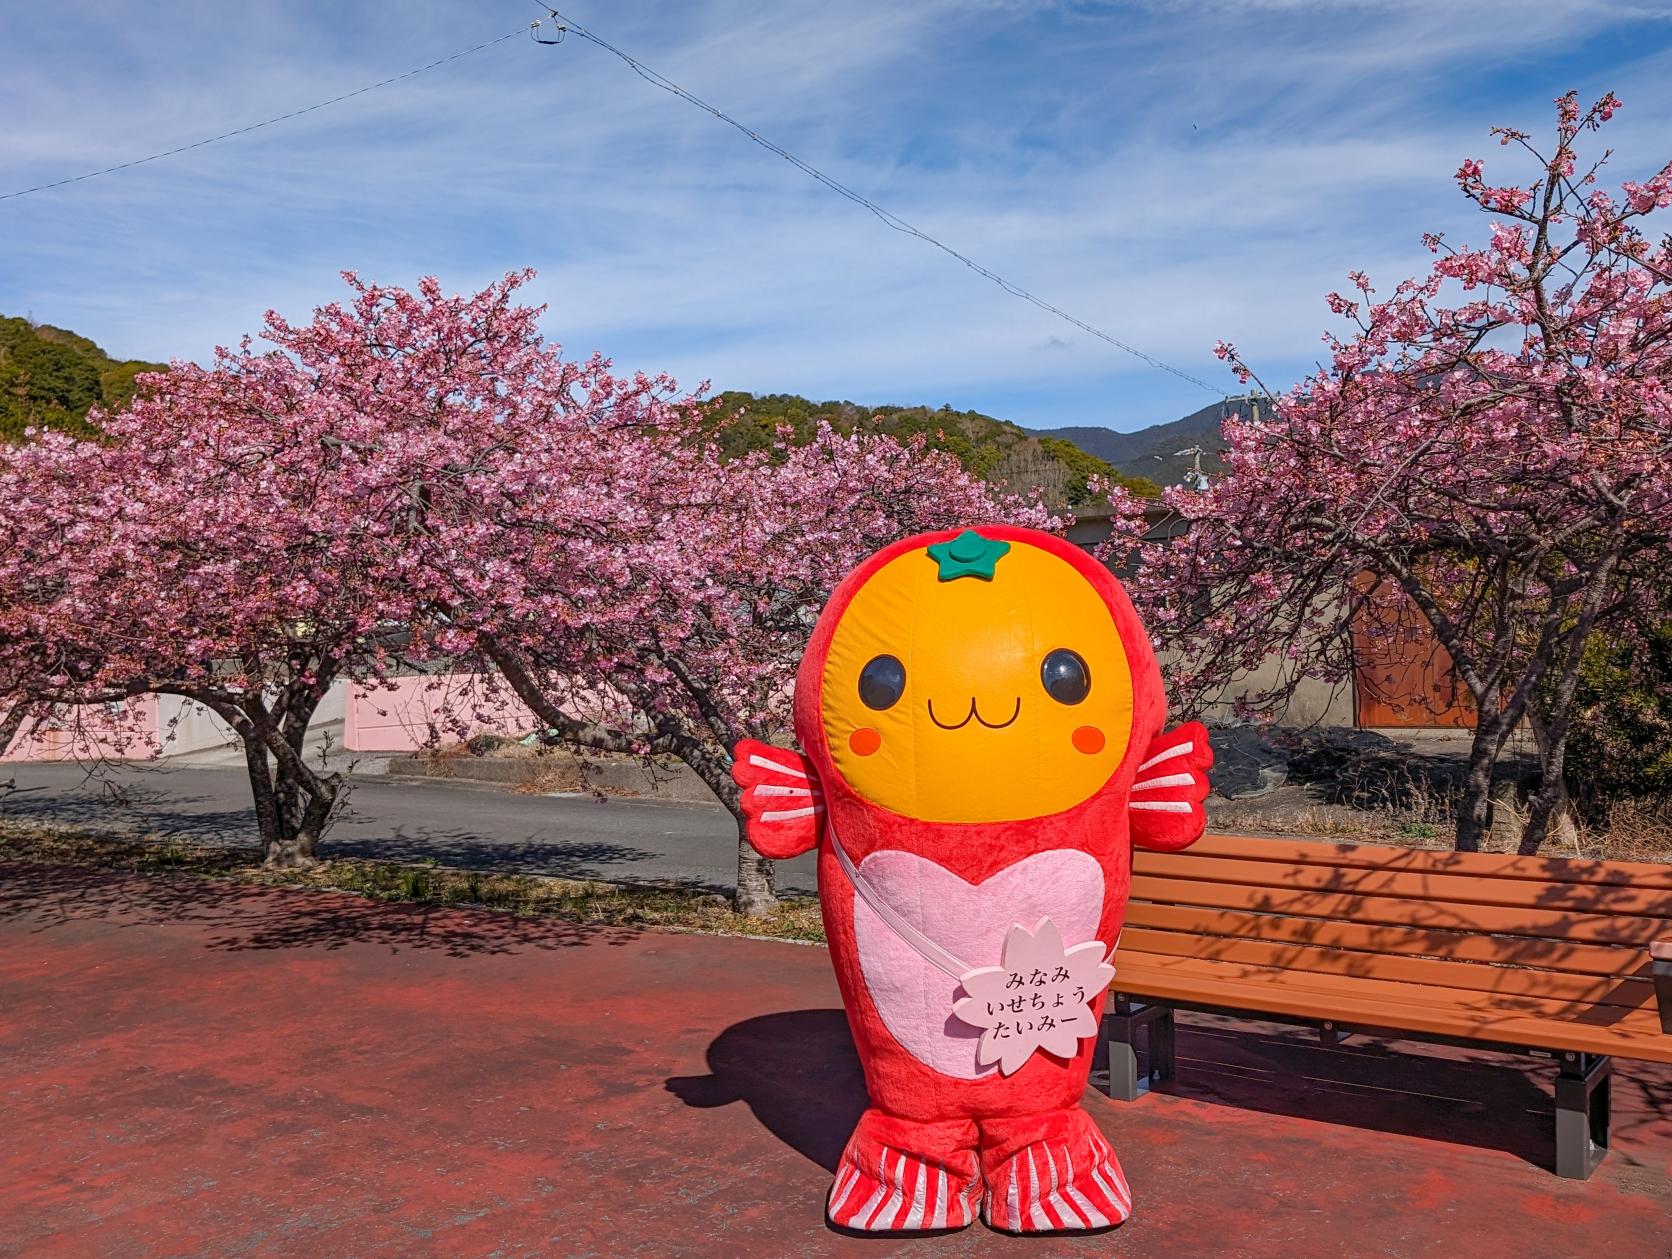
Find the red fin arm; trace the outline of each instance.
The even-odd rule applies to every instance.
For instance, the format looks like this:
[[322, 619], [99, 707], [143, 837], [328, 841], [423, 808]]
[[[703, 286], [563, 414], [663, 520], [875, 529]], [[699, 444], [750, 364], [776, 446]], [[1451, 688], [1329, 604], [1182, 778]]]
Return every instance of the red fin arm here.
[[1138, 768], [1129, 801], [1131, 842], [1137, 847], [1172, 852], [1186, 847], [1202, 835], [1206, 822], [1203, 802], [1210, 789], [1207, 773], [1214, 760], [1205, 726], [1192, 721], [1155, 738]]
[[732, 777], [742, 791], [742, 806], [746, 819], [746, 834], [752, 846], [768, 859], [784, 859], [802, 854], [817, 846], [822, 831], [824, 808], [822, 793], [811, 762], [798, 752], [748, 739], [740, 741], [734, 750]]

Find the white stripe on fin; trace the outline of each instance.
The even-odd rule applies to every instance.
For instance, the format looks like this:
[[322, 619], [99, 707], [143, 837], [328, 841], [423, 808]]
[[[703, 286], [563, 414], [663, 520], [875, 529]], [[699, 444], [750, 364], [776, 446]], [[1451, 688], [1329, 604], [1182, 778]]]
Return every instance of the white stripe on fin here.
[[1185, 773], [1168, 775], [1135, 783], [1131, 790], [1135, 792], [1177, 786], [1191, 786], [1195, 781], [1195, 776], [1189, 772]]
[[1157, 754], [1141, 764], [1136, 772], [1143, 773], [1160, 762], [1190, 753], [1194, 748], [1194, 741], [1186, 741]]
[[811, 788], [773, 784], [759, 784], [750, 789], [758, 796], [774, 796], [811, 797], [813, 793]]
[[[1177, 813], [1189, 813], [1193, 807], [1191, 803], [1182, 801], [1131, 801], [1128, 808], [1134, 810], [1159, 811]], [[767, 817], [772, 815], [763, 815], [763, 819]]]
[[761, 822], [774, 822], [789, 821], [813, 815], [822, 811], [822, 805], [814, 805], [791, 810], [776, 810], [761, 812], [760, 817]]
[[780, 763], [753, 753], [749, 759], [749, 763], [756, 767], [776, 770], [792, 777], [803, 779], [808, 777], [806, 773], [791, 766]]

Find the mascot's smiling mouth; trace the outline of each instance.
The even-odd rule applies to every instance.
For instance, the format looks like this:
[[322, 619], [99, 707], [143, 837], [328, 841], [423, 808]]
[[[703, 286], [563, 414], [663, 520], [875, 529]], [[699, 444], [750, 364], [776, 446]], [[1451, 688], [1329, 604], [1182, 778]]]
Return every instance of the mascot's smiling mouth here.
[[955, 723], [947, 723], [940, 720], [935, 714], [932, 698], [928, 702], [928, 710], [932, 720], [938, 727], [948, 730], [963, 729], [972, 719], [988, 729], [1003, 729], [1014, 723], [1019, 715], [1021, 698], [1017, 696], [1011, 716], [1004, 721], [996, 723], [988, 721], [979, 713], [976, 699], [972, 696], [966, 717]]

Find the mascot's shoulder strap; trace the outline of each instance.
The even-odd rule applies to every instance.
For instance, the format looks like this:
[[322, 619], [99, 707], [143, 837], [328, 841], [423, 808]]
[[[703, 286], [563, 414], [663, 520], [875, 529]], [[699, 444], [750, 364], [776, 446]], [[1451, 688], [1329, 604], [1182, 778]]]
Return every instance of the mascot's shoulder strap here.
[[732, 776], [742, 791], [742, 806], [746, 819], [746, 834], [752, 846], [764, 856], [774, 860], [792, 857], [813, 849], [820, 840], [824, 813], [823, 795], [811, 762], [798, 752], [745, 738], [735, 747]]
[[1187, 847], [1202, 835], [1206, 823], [1203, 802], [1210, 789], [1207, 773], [1214, 761], [1206, 727], [1195, 721], [1159, 735], [1151, 744], [1137, 770], [1128, 805], [1132, 843], [1138, 847], [1169, 852]]

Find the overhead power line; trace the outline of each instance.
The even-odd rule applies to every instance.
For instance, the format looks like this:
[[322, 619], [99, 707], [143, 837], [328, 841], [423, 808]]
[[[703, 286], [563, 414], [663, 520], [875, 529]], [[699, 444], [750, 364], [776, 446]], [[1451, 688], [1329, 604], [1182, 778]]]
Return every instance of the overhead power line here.
[[530, 27], [520, 26], [516, 30], [397, 75], [341, 95], [255, 123], [170, 149], [101, 169], [0, 195], [0, 202], [60, 187], [139, 166], [242, 135], [337, 104], [424, 73], [529, 32]]
[[782, 158], [830, 190], [869, 211], [891, 229], [919, 239], [946, 254], [1009, 293], [1152, 366], [1195, 385], [1218, 397], [1224, 392], [1184, 370], [1167, 363], [1111, 335], [1012, 282], [908, 222], [806, 162], [718, 108], [706, 102], [546, 4], [536, 2], [558, 25], [559, 34], [568, 31], [617, 57], [647, 82], [693, 105], [742, 133], [751, 141]]

